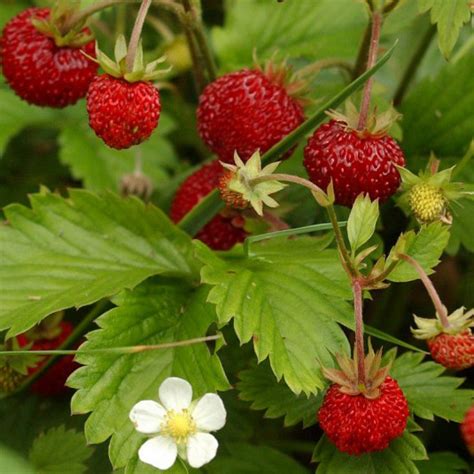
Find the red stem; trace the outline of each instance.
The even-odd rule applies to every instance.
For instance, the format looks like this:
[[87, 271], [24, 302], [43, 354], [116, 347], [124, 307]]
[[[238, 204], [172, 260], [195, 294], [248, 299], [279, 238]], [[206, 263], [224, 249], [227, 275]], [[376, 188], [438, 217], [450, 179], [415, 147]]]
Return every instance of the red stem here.
[[[372, 23], [371, 38], [368, 59], [366, 68], [367, 70], [371, 68], [375, 65], [377, 58], [382, 22], [382, 14], [375, 10], [372, 14]], [[358, 126], [358, 130], [363, 130], [366, 126], [368, 116], [373, 80], [372, 76], [366, 83], [364, 87], [363, 96], [361, 104]]]
[[136, 18], [133, 30], [131, 36], [128, 48], [128, 53], [126, 59], [127, 72], [132, 72], [136, 53], [140, 39], [145, 19], [152, 2], [152, 0], [142, 0], [140, 8]]
[[363, 310], [362, 291], [361, 282], [357, 279], [353, 279], [352, 285], [354, 300], [355, 335], [355, 349], [357, 358], [358, 372], [358, 384], [365, 384], [365, 359], [364, 336]]

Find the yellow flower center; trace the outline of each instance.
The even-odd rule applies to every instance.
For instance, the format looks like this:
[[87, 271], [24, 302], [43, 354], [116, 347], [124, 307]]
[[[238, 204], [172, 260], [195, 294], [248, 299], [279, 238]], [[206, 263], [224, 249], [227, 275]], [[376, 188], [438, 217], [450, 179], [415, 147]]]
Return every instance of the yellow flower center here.
[[445, 210], [446, 200], [441, 190], [433, 185], [426, 183], [421, 183], [414, 186], [411, 190], [409, 196], [409, 205], [416, 218], [423, 223], [429, 223], [439, 219]]
[[196, 425], [188, 410], [183, 410], [180, 412], [171, 411], [167, 413], [166, 419], [162, 428], [162, 432], [174, 438], [178, 444], [186, 442], [188, 437], [196, 432]]

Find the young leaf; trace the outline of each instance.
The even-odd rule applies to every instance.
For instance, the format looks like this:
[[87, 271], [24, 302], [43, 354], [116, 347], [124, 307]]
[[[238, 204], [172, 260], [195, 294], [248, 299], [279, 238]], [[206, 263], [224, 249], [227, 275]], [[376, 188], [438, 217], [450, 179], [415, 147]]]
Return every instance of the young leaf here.
[[[197, 241], [198, 257], [205, 265], [201, 274], [203, 282], [213, 285], [207, 300], [216, 305], [219, 322], [226, 325], [233, 318], [236, 333], [242, 344], [252, 340], [259, 363], [269, 357], [271, 367], [279, 381], [283, 376], [286, 383], [297, 395], [302, 391], [308, 394], [315, 393], [326, 384], [320, 370], [321, 363], [331, 367], [334, 363], [332, 353], [349, 351], [348, 341], [336, 321], [343, 321], [347, 324], [352, 318], [352, 307], [344, 301], [351, 298], [350, 287], [335, 250], [320, 250], [318, 241], [310, 238], [287, 240], [285, 252], [281, 252], [282, 242], [268, 241], [252, 245], [252, 257], [233, 258], [226, 261], [218, 257]], [[272, 251], [274, 244], [278, 246], [279, 252]]]
[[349, 240], [353, 254], [373, 236], [379, 215], [378, 200], [372, 201], [368, 195], [361, 195], [357, 196], [348, 219], [347, 230]]
[[254, 367], [243, 371], [239, 374], [240, 381], [237, 385], [240, 399], [251, 403], [251, 408], [255, 410], [265, 410], [265, 417], [272, 419], [284, 416], [284, 426], [291, 426], [301, 422], [305, 428], [310, 426], [316, 423], [316, 416], [323, 399], [323, 395], [321, 392], [316, 395], [307, 396], [303, 394], [297, 396], [281, 381], [277, 381], [268, 364], [265, 362]]
[[292, 458], [270, 447], [238, 443], [233, 443], [225, 446], [229, 454], [222, 453], [212, 462], [205, 468], [206, 474], [279, 474], [283, 473], [300, 474], [309, 474], [308, 470], [304, 468]]
[[418, 470], [414, 462], [419, 460], [426, 459], [427, 455], [424, 447], [421, 441], [415, 436], [406, 430], [402, 436], [395, 438], [386, 450], [356, 456], [352, 456], [341, 452], [324, 436], [320, 440], [315, 449], [312, 460], [319, 463], [316, 474], [391, 474], [397, 473], [410, 474], [418, 474]]
[[467, 472], [469, 468], [468, 464], [456, 454], [451, 452], [438, 452], [434, 453], [429, 453], [429, 460], [419, 461], [415, 462], [420, 474], [458, 474]]
[[[404, 242], [401, 252], [409, 255], [418, 261], [418, 262], [428, 273], [432, 273], [432, 268], [436, 266], [439, 262], [440, 257], [449, 240], [449, 227], [437, 222], [422, 227], [416, 235], [414, 231], [410, 231], [400, 236], [399, 241], [391, 251], [387, 260], [387, 266], [392, 261], [398, 251], [400, 251], [400, 242]], [[416, 271], [408, 262], [400, 261], [396, 266], [394, 271], [390, 273], [388, 280], [396, 282], [405, 282], [418, 279], [419, 275]]]
[[[78, 352], [77, 361], [86, 366], [79, 369], [70, 377], [68, 384], [78, 389], [72, 400], [72, 412], [77, 413], [91, 413], [85, 425], [85, 432], [88, 443], [100, 443], [112, 436], [109, 451], [110, 458], [115, 468], [124, 467], [136, 454], [145, 437], [136, 432], [128, 417], [129, 411], [139, 400], [157, 399], [158, 387], [164, 379], [170, 376], [177, 376], [188, 380], [193, 387], [195, 399], [206, 393], [229, 388], [227, 381], [217, 356], [210, 354], [205, 343], [188, 346], [129, 354], [92, 355]], [[181, 281], [164, 282], [148, 282], [131, 291], [126, 291], [113, 300], [119, 306], [107, 312], [96, 321], [100, 329], [87, 334], [88, 340], [80, 349], [87, 349], [158, 344], [204, 336], [209, 326], [216, 319], [213, 307], [205, 302], [206, 288], [194, 290]]]
[[51, 313], [69, 307], [86, 305], [115, 294], [124, 288], [132, 288], [150, 275], [159, 274], [190, 277], [193, 272], [190, 257], [190, 238], [175, 228], [160, 210], [152, 206], [146, 206], [137, 199], [123, 199], [110, 193], [101, 196], [80, 190], [72, 190], [70, 199], [66, 199], [43, 190], [40, 194], [30, 195], [31, 209], [18, 205], [7, 206], [4, 211], [9, 224], [0, 226], [0, 288], [0, 329], [10, 328], [9, 336], [23, 332]]
[[430, 10], [431, 22], [437, 24], [439, 48], [446, 59], [448, 59], [454, 47], [459, 36], [462, 25], [470, 20], [471, 14], [468, 0], [418, 0], [419, 9], [423, 13]]
[[87, 468], [85, 463], [92, 454], [93, 450], [86, 445], [86, 441], [83, 434], [72, 430], [66, 430], [64, 426], [59, 426], [39, 435], [35, 440], [29, 454], [29, 460], [34, 467], [37, 474], [63, 474], [67, 472], [69, 474], [81, 474], [86, 472]]
[[466, 412], [473, 402], [474, 390], [460, 389], [459, 386], [464, 382], [464, 378], [443, 375], [446, 369], [433, 361], [423, 362], [424, 354], [406, 352], [394, 361], [390, 372], [392, 377], [397, 380], [408, 401], [411, 412], [424, 419], [433, 420], [435, 416], [458, 422], [462, 421]]

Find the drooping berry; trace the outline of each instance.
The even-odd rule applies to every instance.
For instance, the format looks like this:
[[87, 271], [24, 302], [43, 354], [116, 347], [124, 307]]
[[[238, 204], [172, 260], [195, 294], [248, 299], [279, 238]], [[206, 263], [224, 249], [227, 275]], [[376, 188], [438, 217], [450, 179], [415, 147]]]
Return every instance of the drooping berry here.
[[224, 75], [206, 87], [201, 95], [197, 112], [198, 128], [201, 137], [208, 147], [219, 156], [221, 161], [232, 163], [235, 150], [244, 162], [248, 160], [255, 151], [259, 150], [262, 154], [287, 135], [303, 122], [304, 118], [303, 110], [298, 101], [291, 97], [285, 88], [281, 75], [273, 77], [259, 70], [244, 69], [240, 71]]
[[319, 127], [308, 141], [304, 151], [304, 164], [311, 181], [325, 190], [332, 179], [335, 192], [336, 204], [350, 207], [360, 193], [368, 194], [372, 200], [378, 199], [384, 201], [396, 192], [400, 184], [400, 174], [394, 165], [405, 166], [405, 161], [403, 152], [394, 139], [385, 133], [379, 133], [373, 134], [366, 130], [362, 132], [349, 128], [346, 123], [336, 120], [332, 120]]
[[147, 81], [129, 82], [123, 79], [104, 74], [96, 77], [90, 86], [87, 96], [87, 108], [89, 116], [89, 124], [98, 136], [109, 146], [116, 149], [125, 149], [138, 144], [149, 138], [151, 134], [158, 124], [161, 109], [159, 92], [152, 83]]
[[469, 328], [460, 333], [453, 335], [442, 333], [427, 341], [430, 352], [433, 359], [445, 367], [454, 370], [463, 370], [474, 366], [474, 336]]
[[[219, 161], [215, 160], [203, 166], [185, 180], [178, 190], [173, 201], [170, 214], [173, 221], [178, 222], [202, 199], [218, 186], [219, 180], [222, 173], [223, 169]], [[226, 209], [215, 217], [199, 231], [196, 237], [215, 250], [228, 250], [237, 243], [245, 240], [247, 234], [242, 227], [242, 221], [237, 211]]]
[[[89, 85], [96, 74], [98, 66], [81, 52], [82, 51], [93, 57], [95, 56], [95, 41], [92, 40], [81, 46], [66, 45], [58, 46], [53, 38], [38, 30], [32, 23], [32, 19], [45, 20], [49, 18], [51, 10], [44, 8], [31, 8], [22, 12], [9, 21], [4, 29], [0, 43], [0, 55], [4, 75], [8, 83], [18, 96], [31, 104], [58, 108], [62, 108], [75, 103], [86, 95]], [[90, 33], [89, 29], [84, 29], [82, 33]]]
[[341, 387], [337, 384], [332, 384], [326, 394], [318, 415], [320, 426], [328, 437], [340, 451], [353, 455], [359, 455], [365, 453], [386, 449], [391, 441], [402, 434], [406, 427], [409, 412], [406, 399], [397, 382], [388, 375], [380, 386], [380, 395], [376, 398], [367, 398], [362, 394], [350, 395], [341, 391]]
[[474, 456], [474, 406], [473, 404], [467, 412], [463, 421], [461, 425], [461, 433], [465, 443], [468, 449], [472, 456]]

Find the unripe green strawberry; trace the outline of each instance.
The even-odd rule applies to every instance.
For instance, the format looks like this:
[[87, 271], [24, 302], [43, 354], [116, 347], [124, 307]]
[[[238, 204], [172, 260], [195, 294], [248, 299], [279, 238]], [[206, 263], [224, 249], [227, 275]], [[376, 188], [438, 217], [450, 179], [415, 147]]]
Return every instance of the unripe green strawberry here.
[[438, 220], [444, 213], [447, 203], [442, 191], [438, 188], [427, 182], [420, 182], [420, 183], [412, 187], [409, 193], [408, 197], [410, 209], [418, 221], [422, 223], [430, 223]]

